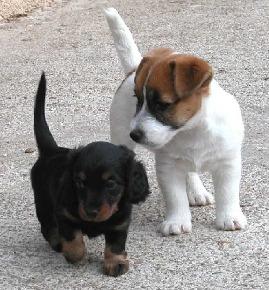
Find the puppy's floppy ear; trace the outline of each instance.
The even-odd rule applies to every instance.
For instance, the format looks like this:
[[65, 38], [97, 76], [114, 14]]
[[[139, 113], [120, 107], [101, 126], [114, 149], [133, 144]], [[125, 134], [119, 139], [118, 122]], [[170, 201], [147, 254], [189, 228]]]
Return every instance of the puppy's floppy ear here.
[[174, 84], [175, 90], [179, 98], [182, 98], [190, 95], [199, 89], [207, 87], [210, 83], [213, 76], [213, 72], [211, 66], [205, 61], [199, 58], [192, 56], [186, 55], [182, 55], [169, 63], [169, 66], [171, 74], [171, 78]]
[[142, 163], [133, 159], [133, 161], [130, 170], [128, 180], [128, 193], [131, 203], [136, 204], [145, 201], [150, 192], [149, 187], [146, 171]]
[[143, 202], [149, 194], [150, 193], [147, 175], [145, 169], [143, 165], [140, 161], [135, 160], [135, 153], [126, 147], [122, 145], [118, 146], [123, 150], [124, 150], [127, 157], [126, 164], [126, 192], [128, 196], [130, 202], [134, 204], [138, 204], [139, 202]]

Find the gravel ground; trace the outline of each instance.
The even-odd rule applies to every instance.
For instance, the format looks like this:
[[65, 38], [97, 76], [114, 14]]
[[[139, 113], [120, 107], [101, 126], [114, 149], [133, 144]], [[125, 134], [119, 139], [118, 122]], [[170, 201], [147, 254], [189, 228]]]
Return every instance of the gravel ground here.
[[51, 3], [55, 0], [0, 0], [0, 21], [3, 20], [9, 20], [13, 18], [15, 18], [27, 16], [28, 13], [34, 9], [41, 7], [45, 7], [52, 4]]
[[[268, 217], [268, 180], [269, 156], [268, 151], [269, 115], [268, 111], [269, 63], [268, 19], [269, 5], [267, 0], [254, 1], [248, 0], [228, 1], [224, 0], [178, 1], [137, 0], [133, 1], [118, 0], [106, 1], [73, 0], [61, 1], [44, 11], [36, 11], [31, 15], [13, 22], [0, 24], [1, 47], [0, 52], [0, 145], [0, 191], [1, 195], [0, 210], [0, 289], [191, 289], [268, 289], [269, 282]], [[198, 208], [192, 208], [193, 220], [193, 233], [164, 238], [155, 231], [165, 212], [155, 178], [153, 156], [143, 149], [138, 149], [138, 154], [147, 166], [152, 190], [152, 195], [143, 206], [135, 208], [127, 248], [131, 261], [131, 268], [127, 275], [116, 278], [110, 278], [102, 275], [101, 270], [104, 242], [102, 237], [87, 242], [91, 263], [78, 267], [67, 264], [62, 256], [52, 251], [43, 239], [35, 216], [33, 196], [29, 180], [29, 171], [37, 156], [33, 134], [33, 100], [41, 70], [46, 70], [48, 80], [47, 118], [55, 137], [61, 145], [76, 146], [96, 140], [108, 140], [109, 132], [108, 110], [113, 95], [123, 76], [101, 8], [110, 6], [117, 8], [131, 29], [142, 53], [155, 46], [168, 46], [176, 48], [179, 52], [196, 54], [208, 60], [215, 69], [215, 77], [226, 90], [234, 94], [240, 103], [245, 121], [246, 135], [243, 150], [243, 172], [241, 190], [241, 204], [250, 224], [246, 231], [230, 232], [217, 231], [214, 227], [214, 206]], [[212, 184], [207, 175], [203, 175], [205, 184], [212, 191]]]

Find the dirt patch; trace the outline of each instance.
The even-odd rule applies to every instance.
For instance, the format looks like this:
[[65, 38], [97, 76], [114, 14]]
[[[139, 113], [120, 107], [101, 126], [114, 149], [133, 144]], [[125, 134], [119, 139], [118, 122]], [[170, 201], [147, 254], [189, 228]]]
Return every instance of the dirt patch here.
[[10, 1], [4, 0], [0, 0], [0, 21], [3, 20], [9, 20], [11, 19], [25, 16], [34, 9], [50, 5], [55, 0], [8, 0]]

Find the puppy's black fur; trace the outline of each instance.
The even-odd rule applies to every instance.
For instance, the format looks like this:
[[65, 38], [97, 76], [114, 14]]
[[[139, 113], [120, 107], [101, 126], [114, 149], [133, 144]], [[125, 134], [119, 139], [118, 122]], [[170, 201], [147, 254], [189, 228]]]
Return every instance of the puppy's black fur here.
[[46, 79], [43, 72], [40, 80], [35, 102], [34, 117], [34, 131], [39, 152], [39, 157], [31, 171], [31, 180], [34, 193], [37, 217], [41, 225], [41, 231], [44, 237], [55, 251], [62, 252], [68, 261], [75, 263], [83, 259], [85, 254], [85, 248], [82, 235], [86, 234], [89, 238], [104, 234], [106, 243], [104, 269], [106, 274], [115, 276], [125, 273], [128, 269], [128, 262], [125, 251], [125, 246], [131, 215], [132, 205], [144, 201], [149, 193], [148, 179], [143, 164], [135, 160], [135, 154], [124, 146], [118, 146], [105, 142], [95, 142], [77, 149], [70, 149], [58, 146], [51, 134], [45, 118]]

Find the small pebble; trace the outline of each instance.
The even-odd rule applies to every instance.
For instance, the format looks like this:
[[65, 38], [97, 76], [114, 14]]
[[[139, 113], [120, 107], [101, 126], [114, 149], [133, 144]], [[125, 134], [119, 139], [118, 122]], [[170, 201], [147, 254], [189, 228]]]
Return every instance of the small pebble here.
[[26, 148], [24, 152], [27, 153], [31, 153], [35, 152], [35, 149], [31, 148], [27, 148], [27, 150]]

